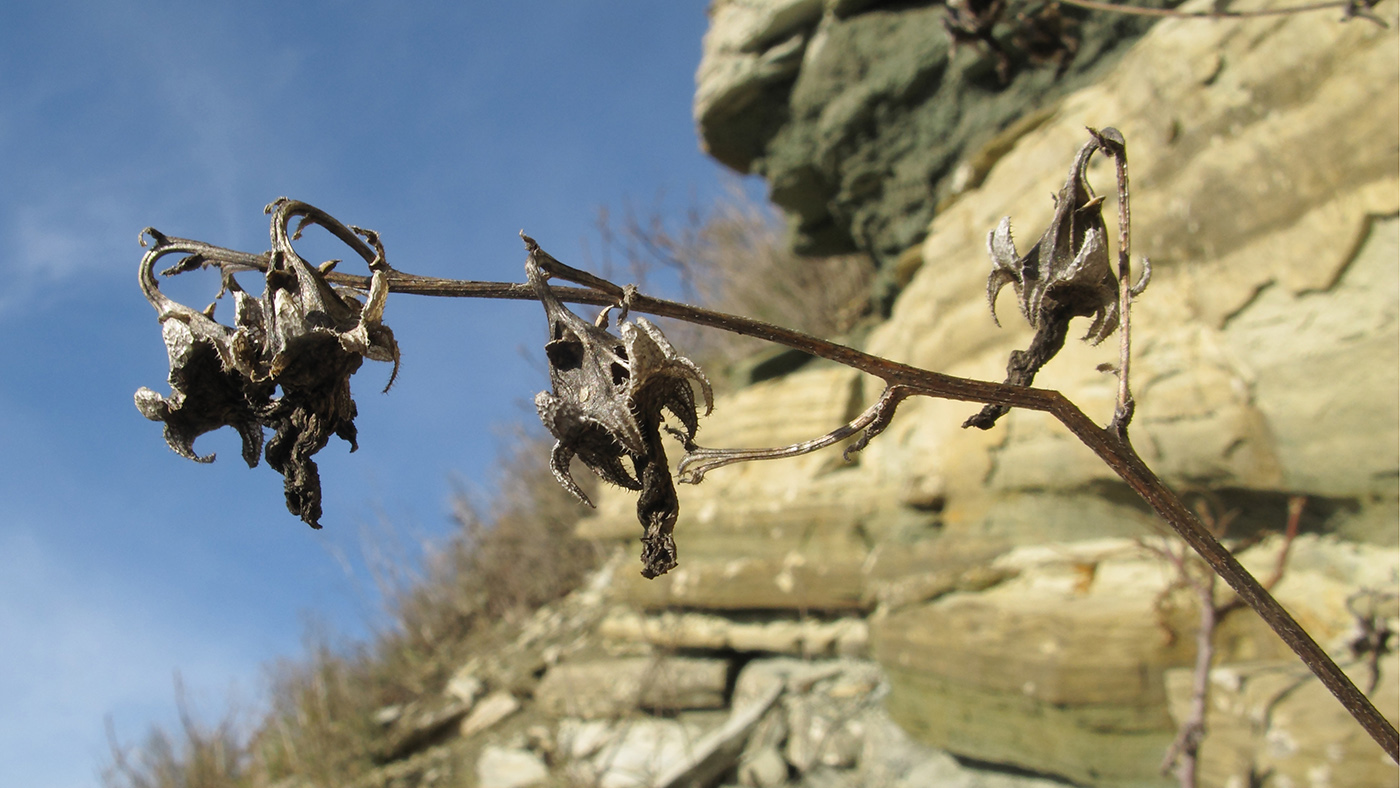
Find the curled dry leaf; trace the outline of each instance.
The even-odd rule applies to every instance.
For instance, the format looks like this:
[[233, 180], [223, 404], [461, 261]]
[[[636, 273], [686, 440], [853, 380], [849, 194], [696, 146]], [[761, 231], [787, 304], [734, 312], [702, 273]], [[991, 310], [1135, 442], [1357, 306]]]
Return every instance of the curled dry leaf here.
[[571, 271], [538, 247], [532, 238], [523, 237], [528, 251], [526, 273], [545, 309], [550, 338], [545, 348], [553, 391], [538, 393], [535, 402], [542, 421], [555, 439], [550, 465], [557, 480], [583, 503], [593, 505], [571, 475], [570, 462], [576, 456], [604, 481], [639, 492], [638, 517], [644, 529], [643, 574], [652, 578], [676, 566], [676, 548], [671, 534], [678, 514], [678, 501], [661, 437], [663, 411], [669, 412], [681, 423], [680, 438], [689, 442], [697, 432], [699, 415], [692, 382], [700, 385], [707, 414], [713, 403], [711, 384], [695, 364], [679, 354], [656, 326], [644, 318], [621, 322], [618, 336], [606, 330], [607, 309], [591, 324], [563, 306], [546, 283], [552, 272]]
[[[164, 422], [164, 437], [173, 451], [196, 462], [213, 462], [215, 455], [198, 456], [192, 445], [198, 436], [225, 426], [233, 426], [242, 437], [244, 459], [250, 468], [257, 465], [264, 440], [259, 414], [270, 404], [273, 384], [251, 380], [237, 365], [233, 346], [239, 330], [217, 323], [212, 316], [173, 301], [160, 292], [154, 273], [155, 262], [173, 246], [168, 238], [151, 228], [142, 231], [142, 245], [147, 234], [156, 242], [142, 258], [139, 273], [140, 287], [158, 314], [169, 359], [171, 393], [167, 398], [148, 388], [142, 387], [135, 394], [136, 407], [148, 419]], [[261, 304], [240, 290], [235, 290], [235, 324], [240, 327], [261, 324]], [[197, 250], [187, 259], [197, 259]]]
[[[993, 268], [987, 283], [988, 302], [996, 323], [995, 299], [1004, 286], [1011, 283], [1017, 294], [1021, 313], [1036, 332], [1029, 349], [1010, 353], [1006, 383], [1029, 387], [1037, 373], [1063, 347], [1072, 317], [1094, 317], [1085, 340], [1096, 345], [1118, 328], [1118, 282], [1112, 270], [1102, 209], [1103, 198], [1094, 194], [1085, 174], [1092, 154], [1101, 147], [1098, 135], [1082, 146], [1071, 165], [1065, 184], [1055, 197], [1055, 211], [1049, 226], [1025, 255], [1019, 253], [1011, 234], [1010, 217], [1004, 217], [987, 238]], [[1009, 410], [1003, 405], [988, 405], [962, 425], [988, 429]], [[1104, 129], [1104, 134], [1117, 134], [1116, 130]]]
[[[141, 287], [160, 317], [171, 364], [169, 398], [142, 387], [136, 394], [137, 407], [148, 419], [164, 421], [167, 441], [178, 454], [203, 462], [212, 461], [193, 452], [194, 437], [225, 425], [236, 427], [244, 439], [243, 455], [251, 468], [257, 464], [265, 426], [275, 431], [264, 452], [269, 465], [284, 476], [287, 508], [314, 528], [320, 528], [321, 490], [318, 469], [312, 458], [334, 434], [356, 447], [355, 408], [349, 381], [365, 358], [394, 362], [396, 376], [399, 354], [391, 330], [381, 322], [390, 272], [379, 238], [373, 232], [347, 227], [312, 206], [282, 198], [266, 208], [272, 215], [272, 251], [260, 258], [181, 239], [171, 239], [148, 229], [156, 244], [143, 258], [140, 274]], [[364, 303], [356, 291], [331, 287], [321, 269], [312, 266], [293, 250], [287, 224], [296, 216], [327, 228], [369, 262], [373, 277]], [[161, 295], [153, 272], [156, 259], [175, 251], [189, 254], [166, 275], [218, 264], [223, 274], [224, 289], [235, 299], [234, 326], [220, 324], [208, 313], [196, 311]], [[261, 298], [250, 297], [232, 277], [232, 270], [247, 269], [250, 258], [266, 264], [265, 287]]]

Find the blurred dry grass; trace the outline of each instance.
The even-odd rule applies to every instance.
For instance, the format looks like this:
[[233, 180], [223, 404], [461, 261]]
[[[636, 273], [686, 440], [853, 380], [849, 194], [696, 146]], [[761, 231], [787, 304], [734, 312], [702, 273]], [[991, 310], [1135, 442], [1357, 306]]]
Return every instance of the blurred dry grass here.
[[[872, 260], [863, 254], [816, 258], [801, 257], [789, 251], [780, 221], [770, 208], [752, 201], [736, 186], [707, 209], [691, 208], [680, 222], [668, 221], [658, 207], [643, 215], [629, 206], [619, 218], [602, 208], [597, 223], [603, 247], [598, 267], [603, 275], [625, 279], [647, 293], [665, 293], [664, 280], [673, 279], [679, 283], [678, 298], [716, 310], [742, 315], [828, 338], [849, 332], [871, 309], [871, 290], [876, 270]], [[723, 368], [767, 346], [760, 340], [670, 321], [664, 329], [675, 345], [703, 367]]]
[[210, 726], [195, 720], [178, 673], [175, 678], [175, 692], [180, 728], [172, 733], [159, 728], [151, 730], [141, 748], [129, 753], [118, 746], [111, 718], [107, 719], [107, 731], [111, 747], [111, 762], [102, 770], [103, 785], [118, 785], [134, 788], [233, 788], [246, 785], [249, 758], [246, 737], [240, 729], [236, 711], [229, 711], [217, 725]]
[[554, 480], [548, 468], [549, 444], [541, 432], [521, 430], [511, 438], [502, 458], [489, 507], [474, 506], [463, 493], [454, 500], [454, 516], [461, 527], [449, 541], [428, 554], [417, 578], [386, 589], [391, 625], [376, 633], [371, 643], [337, 648], [330, 636], [310, 626], [302, 655], [281, 659], [268, 667], [268, 711], [258, 725], [241, 724], [232, 712], [213, 727], [196, 721], [177, 682], [178, 730], [153, 729], [133, 748], [113, 740], [102, 783], [110, 788], [260, 788], [292, 777], [311, 786], [342, 786], [374, 768], [376, 747], [383, 731], [373, 720], [377, 710], [439, 689], [496, 622], [518, 619], [575, 588], [598, 562], [595, 547], [572, 536], [573, 528], [583, 510]]

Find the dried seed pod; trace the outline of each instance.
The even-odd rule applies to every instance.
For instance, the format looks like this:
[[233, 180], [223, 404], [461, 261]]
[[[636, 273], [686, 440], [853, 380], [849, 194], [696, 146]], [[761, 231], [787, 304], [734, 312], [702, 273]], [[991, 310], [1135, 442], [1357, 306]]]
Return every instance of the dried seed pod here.
[[557, 480], [584, 504], [593, 505], [571, 476], [569, 464], [576, 455], [603, 480], [639, 492], [638, 515], [644, 529], [644, 575], [651, 578], [675, 567], [675, 545], [670, 535], [678, 512], [678, 503], [661, 437], [662, 411], [669, 411], [680, 421], [684, 440], [694, 439], [699, 417], [692, 382], [700, 385], [707, 414], [714, 403], [710, 382], [693, 362], [679, 354], [655, 325], [643, 318], [620, 324], [618, 336], [606, 331], [606, 309], [596, 324], [583, 320], [557, 300], [547, 283], [551, 271], [571, 270], [539, 248], [532, 238], [523, 237], [528, 251], [527, 276], [546, 310], [550, 339], [545, 348], [549, 363], [552, 391], [538, 393], [535, 404], [546, 427], [556, 439], [550, 463]]
[[988, 280], [988, 301], [995, 321], [995, 298], [1004, 285], [1011, 283], [1018, 295], [1022, 313], [1032, 327], [1039, 329], [1048, 321], [1067, 321], [1074, 316], [1095, 316], [1085, 340], [1097, 345], [1118, 327], [1117, 282], [1110, 264], [1106, 227], [1102, 215], [1102, 197], [1095, 196], [1085, 174], [1092, 154], [1099, 149], [1099, 143], [1092, 139], [1077, 153], [1064, 186], [1055, 197], [1056, 208], [1050, 225], [1024, 256], [1018, 254], [1010, 229], [1010, 217], [1005, 217], [988, 236], [988, 247], [994, 268]]
[[[1036, 332], [1029, 349], [1010, 353], [1006, 383], [1029, 387], [1038, 371], [1063, 348], [1071, 318], [1094, 316], [1085, 340], [1097, 345], [1118, 327], [1118, 282], [1111, 268], [1101, 197], [1095, 196], [1086, 176], [1089, 159], [1102, 146], [1097, 135], [1078, 150], [1064, 186], [1055, 197], [1055, 211], [1049, 226], [1025, 255], [1019, 255], [1010, 231], [1010, 218], [1006, 216], [988, 236], [988, 247], [993, 266], [987, 285], [987, 297], [995, 322], [995, 297], [1008, 282], [1014, 286], [1022, 314]], [[1009, 408], [999, 405], [988, 405], [962, 425], [990, 429]]]

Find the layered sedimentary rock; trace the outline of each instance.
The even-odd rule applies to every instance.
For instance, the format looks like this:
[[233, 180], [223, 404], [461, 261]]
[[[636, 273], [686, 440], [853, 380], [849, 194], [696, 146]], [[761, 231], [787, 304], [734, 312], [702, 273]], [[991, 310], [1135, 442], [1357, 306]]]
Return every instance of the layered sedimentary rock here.
[[[1366, 586], [1394, 590], [1400, 431], [1397, 316], [1400, 107], [1394, 30], [1323, 15], [1230, 21], [1167, 20], [1097, 66], [1016, 63], [1007, 88], [994, 83], [986, 51], [947, 52], [938, 8], [909, 4], [734, 3], [716, 3], [695, 107], [701, 131], [717, 159], [768, 178], [776, 201], [790, 212], [802, 249], [874, 251], [901, 287], [888, 319], [867, 335], [864, 350], [928, 369], [999, 381], [1011, 350], [1027, 347], [1031, 332], [1004, 302], [1000, 330], [986, 313], [987, 233], [1008, 214], [1023, 248], [1044, 228], [1071, 158], [1091, 127], [1116, 126], [1128, 140], [1135, 255], [1152, 258], [1154, 281], [1134, 309], [1134, 442], [1149, 464], [1179, 490], [1199, 492], [1212, 517], [1232, 516], [1236, 537], [1284, 529], [1289, 495], [1308, 496], [1300, 528], [1315, 541], [1297, 556], [1360, 549], [1389, 571], [1321, 577], [1290, 563], [1278, 593], [1318, 638], [1345, 658], [1342, 635], [1355, 617], [1343, 601]], [[682, 493], [681, 567], [656, 584], [618, 576], [613, 591], [643, 611], [673, 605], [735, 617], [792, 614], [866, 617], [874, 656], [890, 671], [889, 709], [911, 733], [957, 754], [1097, 785], [1159, 785], [1158, 764], [1175, 731], [1165, 675], [1193, 661], [1194, 603], [1168, 594], [1172, 571], [1160, 558], [1095, 553], [1106, 537], [1120, 550], [1161, 531], [1153, 516], [1094, 455], [1047, 415], [1014, 411], [988, 433], [959, 427], [976, 408], [960, 402], [910, 400], [885, 433], [848, 465], [836, 449], [800, 459], [720, 469]], [[879, 382], [820, 363], [722, 399], [699, 434], [702, 445], [777, 445], [819, 435], [873, 402]], [[1035, 382], [1062, 392], [1102, 423], [1112, 414], [1117, 379], [1096, 369], [1117, 361], [1117, 349], [1071, 342]], [[1223, 662], [1292, 659], [1275, 637], [1245, 613], [1228, 616], [1220, 634]], [[607, 501], [585, 531], [600, 538], [631, 533], [626, 502]], [[1271, 763], [1260, 738], [1235, 737], [1236, 756], [1263, 770]], [[1115, 216], [1112, 164], [1099, 160], [1090, 178]], [[935, 107], [969, 124], [971, 105], [983, 113], [977, 126], [919, 125]], [[1017, 565], [1017, 551], [1050, 543], [1058, 559]], [[1365, 738], [1333, 747], [1331, 758], [1371, 757]], [[1329, 784], [1364, 784], [1361, 774], [1333, 765]], [[1316, 729], [1287, 735], [1332, 740], [1320, 715]], [[883, 42], [874, 50], [849, 44], [863, 34]]]
[[[1151, 26], [1096, 13], [1082, 16], [1077, 54], [1060, 63], [1014, 55], [1003, 87], [994, 54], [973, 44], [950, 51], [940, 5], [826, 0], [716, 1], [695, 103], [707, 149], [731, 167], [764, 175], [806, 249], [873, 251], [898, 293], [887, 319], [864, 334], [862, 349], [931, 370], [1000, 381], [1009, 355], [1032, 335], [1003, 295], [999, 329], [986, 310], [987, 234], [1008, 214], [1023, 250], [1043, 229], [1086, 126], [1119, 128], [1129, 144], [1135, 255], [1152, 258], [1154, 280], [1133, 310], [1134, 443], [1149, 464], [1216, 522], [1228, 519], [1242, 562], [1261, 579], [1279, 574], [1273, 593], [1362, 685], [1372, 678], [1357, 635], [1368, 625], [1398, 628], [1400, 485], [1400, 83], [1394, 3], [1377, 6], [1391, 29], [1323, 14], [1246, 20], [1169, 20]], [[916, 399], [904, 402], [890, 427], [848, 463], [836, 447], [795, 459], [723, 467], [680, 489], [679, 567], [654, 582], [638, 576], [634, 494], [604, 490], [579, 533], [629, 553], [568, 599], [539, 612], [507, 647], [466, 664], [442, 695], [385, 716], [398, 744], [378, 783], [448, 784], [460, 773], [511, 784], [822, 786], [1048, 786], [1043, 776], [1089, 786], [1168, 786], [1158, 767], [1190, 707], [1198, 599], [1163, 552], [1177, 549], [1155, 517], [1094, 455], [1048, 415], [1014, 410], [989, 432], [959, 428], [976, 404]], [[1397, 770], [1251, 611], [1228, 613], [1217, 629], [1201, 784], [1366, 786], [1395, 782]], [[776, 446], [819, 436], [858, 414], [880, 394], [879, 380], [816, 361], [720, 398], [696, 437], [705, 446]], [[1035, 382], [1064, 393], [1102, 424], [1111, 416], [1117, 380], [1096, 367], [1118, 361], [1115, 341], [1094, 348], [1072, 340]], [[1393, 653], [1379, 660], [1374, 700], [1393, 721], [1398, 714]], [[1088, 172], [1114, 226], [1113, 167], [1100, 159]], [[1295, 540], [1284, 540], [1291, 496], [1306, 496]]]
[[1127, 45], [1149, 27], [1150, 18], [1089, 13], [1066, 7], [1044, 14], [1034, 5], [1009, 10], [993, 28], [994, 37], [1014, 44], [1004, 48], [1005, 63], [991, 47], [972, 43], [954, 46], [944, 27], [944, 3], [831, 0], [719, 1], [710, 6], [711, 24], [697, 78], [695, 114], [706, 151], [735, 170], [760, 174], [770, 182], [772, 200], [790, 213], [794, 241], [799, 249], [817, 255], [859, 250], [888, 261], [923, 236], [937, 200], [955, 188], [950, 177], [967, 154], [1007, 125], [1032, 115], [1104, 72]]

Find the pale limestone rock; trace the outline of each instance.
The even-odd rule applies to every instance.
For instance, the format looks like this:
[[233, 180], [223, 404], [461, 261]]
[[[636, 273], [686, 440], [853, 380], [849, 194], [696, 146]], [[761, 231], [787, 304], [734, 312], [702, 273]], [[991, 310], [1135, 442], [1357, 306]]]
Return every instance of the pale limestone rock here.
[[[1101, 83], [1065, 98], [1054, 116], [1023, 138], [992, 167], [981, 187], [949, 206], [933, 223], [923, 249], [924, 264], [870, 343], [870, 350], [933, 369], [998, 379], [1009, 349], [1026, 345], [1030, 331], [1019, 324], [998, 332], [984, 312], [985, 235], [1004, 214], [1026, 236], [1050, 217], [1050, 193], [1088, 125], [1115, 125], [1126, 135], [1133, 172], [1134, 253], [1154, 259], [1154, 283], [1135, 308], [1137, 420], [1135, 434], [1147, 460], [1171, 477], [1266, 489], [1317, 489], [1328, 494], [1394, 493], [1396, 413], [1377, 404], [1393, 401], [1395, 364], [1376, 364], [1379, 347], [1396, 343], [1393, 253], [1376, 252], [1391, 270], [1379, 272], [1355, 254], [1374, 217], [1396, 212], [1396, 92], [1367, 86], [1396, 84], [1393, 30], [1292, 19], [1247, 26], [1162, 22]], [[1002, 488], [1070, 488], [1113, 478], [1095, 457], [1072, 446], [1059, 426], [1040, 414], [1013, 412], [985, 475], [946, 472], [979, 451], [973, 440], [954, 437], [943, 412], [916, 427], [931, 434], [917, 443], [937, 446], [928, 474], [946, 479], [949, 496], [976, 494], [985, 481]], [[1069, 343], [1036, 384], [1061, 390], [1102, 421], [1111, 412], [1113, 379], [1093, 371], [1096, 363], [1116, 360], [1116, 348]], [[1350, 335], [1305, 327], [1319, 322], [1309, 316], [1323, 304], [1340, 330], [1351, 313], [1365, 314]], [[876, 444], [866, 460], [906, 463], [907, 453]], [[1092, 176], [1102, 192], [1112, 193], [1111, 168], [1101, 161]], [[1353, 458], [1368, 464], [1353, 473]], [[1217, 63], [1202, 76], [1200, 63]]]
[[470, 707], [485, 689], [484, 682], [471, 670], [460, 670], [449, 679], [444, 694], [456, 698]]
[[[1271, 592], [1315, 639], [1332, 654], [1346, 652], [1346, 641], [1352, 630], [1354, 617], [1347, 607], [1348, 598], [1362, 589], [1393, 595], [1400, 591], [1400, 571], [1394, 550], [1308, 534], [1297, 538], [1289, 550], [1285, 571]], [[1282, 537], [1272, 536], [1239, 555], [1240, 562], [1257, 577], [1266, 578], [1273, 575], [1282, 546]], [[1266, 632], [1262, 623], [1253, 616], [1246, 616], [1241, 623], [1258, 630], [1257, 640], [1268, 645], [1269, 649], [1260, 648], [1247, 655], [1235, 655], [1235, 659], [1260, 659], [1287, 658], [1290, 652]]]
[[500, 690], [488, 695], [479, 702], [462, 722], [458, 733], [465, 739], [493, 726], [520, 709], [520, 702], [508, 691]]
[[[1373, 549], [1394, 568], [1400, 435], [1396, 214], [1400, 207], [1400, 77], [1395, 30], [1300, 16], [1232, 23], [1162, 22], [1093, 85], [1058, 100], [996, 140], [935, 218], [890, 319], [868, 336], [867, 350], [929, 369], [1000, 381], [1009, 351], [1025, 347], [1031, 331], [1013, 318], [999, 331], [985, 310], [986, 234], [1007, 214], [1024, 245], [1048, 219], [1069, 159], [1086, 138], [1083, 126], [1117, 126], [1127, 138], [1133, 178], [1134, 254], [1154, 259], [1155, 281], [1134, 308], [1135, 446], [1174, 486], [1211, 488], [1251, 528], [1282, 528], [1282, 500], [1293, 491], [1310, 494], [1307, 529], [1348, 532], [1383, 549], [1300, 539], [1277, 595], [1329, 646], [1346, 635], [1345, 598], [1358, 584], [1385, 581], [1366, 553]], [[1135, 553], [1131, 539], [1161, 531], [1153, 516], [1096, 457], [1046, 414], [1014, 411], [990, 432], [960, 429], [975, 404], [910, 399], [885, 433], [848, 465], [835, 447], [805, 458], [716, 469], [699, 488], [681, 487], [680, 565], [668, 578], [645, 583], [630, 568], [613, 575], [613, 598], [638, 609], [627, 640], [699, 647], [809, 648], [792, 610], [867, 612], [881, 604], [870, 635], [894, 685], [886, 703], [919, 740], [969, 755], [1103, 786], [1166, 785], [1155, 769], [1174, 733], [1162, 673], [1191, 663], [1194, 614], [1189, 599], [1158, 597], [1172, 577], [1162, 562]], [[705, 445], [775, 445], [817, 436], [842, 423], [879, 395], [878, 382], [818, 364], [722, 399], [698, 436]], [[1036, 381], [1063, 392], [1102, 424], [1112, 413], [1115, 379], [1094, 368], [1118, 360], [1115, 342], [1094, 348], [1073, 339]], [[786, 78], [792, 57], [829, 57], [832, 8], [822, 20], [804, 16], [771, 38], [751, 37], [750, 63], [772, 56], [771, 82], [751, 81], [734, 107], [761, 115], [764, 87]], [[1290, 658], [1248, 612], [1229, 616], [1221, 629], [1222, 660]], [[607, 493], [580, 532], [596, 539], [636, 540], [635, 496]], [[653, 612], [670, 604], [709, 614], [783, 610], [777, 621], [730, 627], [703, 619], [674, 619], [674, 634], [657, 634]], [[1266, 541], [1241, 557], [1257, 573], [1268, 574], [1278, 544]], [[1089, 175], [1114, 215], [1111, 165], [1099, 158]], [[1259, 746], [1282, 752], [1303, 735], [1283, 728]], [[822, 116], [833, 124], [857, 101]], [[1048, 552], [1015, 547], [1053, 541]]]
[[598, 632], [602, 637], [614, 640], [641, 643], [672, 650], [684, 649], [731, 650], [742, 652], [782, 653], [812, 657], [859, 656], [864, 653], [868, 638], [868, 627], [863, 619], [846, 617], [830, 621], [811, 619], [789, 620], [782, 619], [753, 622], [743, 622], [712, 614], [668, 611], [650, 616], [632, 609], [618, 608], [600, 623]]
[[724, 708], [729, 666], [727, 660], [675, 657], [638, 657], [593, 661], [567, 662], [551, 667], [535, 691], [536, 703], [550, 714], [590, 719], [620, 717], [639, 709], [657, 709], [670, 710]]
[[870, 698], [884, 686], [883, 677], [873, 664], [856, 660], [799, 660], [788, 658], [756, 659], [747, 664], [736, 680], [735, 691], [736, 706], [744, 699], [774, 695], [781, 690], [781, 716], [770, 716], [763, 729], [755, 734], [745, 758], [756, 758], [766, 749], [781, 749], [784, 759], [802, 774], [822, 766], [849, 770], [859, 764], [867, 724], [857, 717], [870, 706]]
[[538, 755], [525, 750], [511, 749], [494, 746], [489, 746], [483, 750], [477, 764], [477, 784], [484, 788], [526, 788], [544, 783], [548, 777], [548, 769]]
[[[1192, 664], [1197, 614], [1192, 594], [1164, 595], [1176, 576], [1173, 566], [1143, 545], [1163, 549], [1170, 541], [1102, 539], [1014, 548], [992, 562], [1013, 576], [980, 593], [957, 593], [877, 619], [872, 630], [877, 657], [889, 667], [894, 691], [888, 701], [895, 719], [917, 735], [957, 753], [1095, 784], [1132, 784], [1151, 780], [1175, 729], [1167, 714], [1168, 689], [1162, 673]], [[1393, 594], [1400, 583], [1393, 550], [1305, 534], [1295, 539], [1274, 594], [1319, 642], [1342, 654], [1354, 623], [1346, 599], [1362, 587]], [[1285, 645], [1252, 614], [1244, 610], [1223, 620], [1215, 638], [1221, 660], [1284, 660], [1302, 670]], [[1293, 734], [1296, 739], [1323, 743], [1337, 736], [1375, 747], [1350, 718], [1320, 716], [1320, 730]], [[1283, 546], [1281, 537], [1269, 537], [1240, 555], [1240, 561], [1258, 577], [1271, 576]], [[1229, 762], [1250, 761], [1263, 740], [1234, 737]], [[1294, 771], [1323, 768], [1327, 763], [1294, 753]], [[1330, 695], [1324, 696], [1340, 716], [1346, 714]], [[1298, 753], [1326, 750], [1299, 745]]]
[[872, 626], [875, 654], [889, 670], [892, 690], [887, 702], [893, 717], [916, 737], [960, 754], [1087, 783], [1121, 785], [1151, 782], [1161, 755], [1173, 735], [1160, 676], [1162, 669], [1190, 663], [1193, 644], [1168, 630], [1182, 631], [1189, 616], [1170, 610], [1156, 612], [1157, 599], [1173, 576], [1166, 564], [1128, 540], [1097, 540], [1089, 543], [1023, 548], [998, 561], [1019, 574], [980, 593], [956, 593], [885, 616]]
[[396, 704], [383, 707], [375, 711], [372, 717], [373, 721], [378, 725], [386, 727], [394, 723], [402, 716], [404, 709], [403, 705]]
[[[737, 171], [761, 173], [770, 183], [770, 199], [786, 212], [792, 245], [800, 252], [820, 256], [862, 250], [886, 265], [921, 237], [961, 157], [1025, 115], [1091, 80], [1151, 24], [1151, 19], [1099, 14], [1078, 15], [1073, 26], [1078, 53], [1055, 67], [1012, 68], [1009, 84], [997, 85], [995, 58], [983, 47], [954, 47], [944, 27], [945, 9], [938, 3], [874, 3], [869, 0], [826, 0], [822, 3], [785, 0], [715, 2], [697, 79], [695, 114], [702, 145], [718, 160]], [[1006, 13], [998, 26], [998, 35], [1011, 39], [1029, 31], [1014, 14]]]
[[449, 729], [471, 711], [471, 705], [457, 698], [449, 697], [430, 697], [409, 705], [393, 718], [388, 731], [379, 746], [379, 757], [385, 760], [397, 760], [420, 750], [442, 739]]
[[982, 772], [964, 767], [946, 753], [938, 753], [913, 768], [894, 788], [928, 788], [933, 785], [942, 788], [1064, 788], [1062, 782], [1025, 776]]
[[697, 607], [715, 610], [791, 610], [835, 612], [863, 610], [870, 607], [863, 593], [864, 551], [851, 554], [844, 560], [832, 557], [821, 561], [794, 550], [776, 559], [737, 557], [725, 559], [683, 559], [678, 568], [655, 580], [647, 580], [630, 573], [624, 573], [614, 582], [618, 600], [646, 609], [669, 607]]
[[591, 784], [603, 788], [651, 788], [665, 772], [675, 764], [686, 759], [704, 734], [698, 727], [676, 720], [652, 718], [636, 718], [621, 724], [619, 734], [599, 751], [588, 763], [591, 768]]
[[570, 760], [584, 760], [594, 755], [613, 738], [612, 725], [610, 721], [567, 718], [560, 722], [557, 737], [560, 752]]
[[689, 751], [684, 760], [674, 763], [659, 775], [654, 784], [659, 788], [682, 788], [712, 784], [719, 776], [735, 767], [748, 739], [767, 714], [781, 693], [781, 688], [772, 685], [767, 693], [755, 698], [747, 698], [742, 705], [736, 703], [728, 720], [718, 728], [705, 734]]
[[[1341, 497], [1357, 497], [1390, 491], [1400, 467], [1394, 447], [1400, 444], [1400, 431], [1393, 411], [1395, 392], [1400, 390], [1400, 367], [1393, 363], [1396, 349], [1397, 305], [1384, 295], [1400, 292], [1400, 274], [1395, 261], [1400, 258], [1400, 224], [1394, 217], [1372, 221], [1358, 252], [1333, 280], [1316, 289], [1293, 288], [1285, 279], [1265, 289], [1227, 322], [1224, 335], [1226, 350], [1247, 368], [1249, 387], [1261, 421], [1268, 425], [1283, 488]], [[1319, 388], [1299, 382], [1326, 383]]]
[[778, 788], [787, 782], [788, 772], [788, 765], [777, 749], [772, 747], [763, 747], [751, 754], [747, 754], [740, 762], [738, 773], [740, 784], [749, 788]]
[[[694, 103], [695, 120], [702, 128], [717, 122], [722, 123], [753, 109], [769, 86], [793, 79], [800, 67], [811, 30], [822, 15], [822, 0], [720, 0], [710, 5], [711, 24], [704, 41], [704, 54], [696, 75], [697, 88]], [[721, 160], [743, 170], [747, 152], [729, 152], [721, 145], [706, 149]]]
[[835, 701], [824, 693], [814, 693], [804, 696], [790, 696], [784, 699], [783, 704], [787, 717], [789, 732], [784, 755], [787, 761], [800, 772], [806, 772], [818, 766], [846, 769], [854, 768], [859, 760], [863, 729], [853, 717], [860, 708], [860, 702]]

